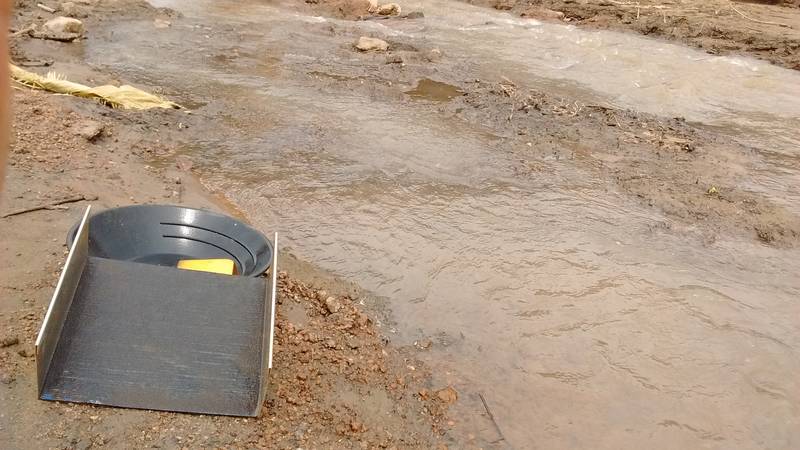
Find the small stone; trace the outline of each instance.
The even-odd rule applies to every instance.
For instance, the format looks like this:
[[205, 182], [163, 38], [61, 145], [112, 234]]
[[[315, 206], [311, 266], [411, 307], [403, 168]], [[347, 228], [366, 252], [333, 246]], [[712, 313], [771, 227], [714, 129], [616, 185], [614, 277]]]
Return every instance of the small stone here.
[[434, 48], [426, 53], [425, 58], [427, 61], [431, 62], [435, 62], [441, 59], [442, 57], [442, 52], [438, 48]]
[[82, 137], [88, 141], [92, 142], [100, 136], [101, 136], [105, 128], [104, 124], [94, 121], [90, 120], [86, 120], [78, 123], [72, 127], [74, 133]]
[[512, 9], [514, 5], [514, 1], [512, 0], [496, 0], [493, 5], [492, 5], [494, 9], [506, 11]]
[[423, 12], [421, 11], [412, 11], [404, 16], [403, 18], [408, 19], [418, 19], [423, 18], [425, 17]]
[[350, 428], [352, 432], [357, 433], [362, 433], [366, 431], [366, 426], [362, 423], [356, 420], [352, 420], [350, 424]]
[[83, 7], [79, 6], [74, 2], [70, 1], [61, 3], [59, 10], [63, 16], [74, 18], [84, 18], [88, 17], [88, 13]]
[[385, 63], [388, 64], [403, 64], [404, 62], [403, 58], [399, 55], [392, 55], [388, 56]]
[[324, 301], [328, 298], [328, 294], [327, 291], [323, 290], [320, 290], [316, 292], [316, 296], [319, 301]]
[[15, 377], [10, 373], [8, 373], [4, 371], [0, 371], [0, 384], [5, 384], [7, 385], [12, 383], [15, 379]]
[[328, 297], [325, 301], [325, 306], [328, 312], [331, 314], [338, 312], [341, 308], [341, 303], [334, 297]]
[[440, 390], [436, 394], [438, 399], [444, 403], [448, 405], [454, 403], [458, 400], [458, 393], [453, 387], [449, 386], [445, 388]]
[[23, 348], [18, 351], [18, 355], [22, 357], [26, 358], [34, 356], [34, 354], [32, 350], [27, 348]]
[[386, 16], [393, 15], [399, 15], [401, 12], [401, 8], [398, 4], [394, 3], [388, 3], [383, 5], [378, 6], [377, 11], [376, 11], [378, 15], [382, 15]]
[[163, 19], [157, 18], [154, 20], [154, 24], [155, 28], [159, 29], [163, 29], [168, 28], [171, 26], [171, 22]]
[[531, 18], [543, 20], [563, 20], [565, 16], [563, 12], [532, 6], [525, 10], [521, 13], [521, 17]]
[[5, 337], [1, 339], [0, 340], [0, 348], [10, 347], [19, 343], [19, 339], [16, 337]]
[[51, 32], [61, 34], [72, 34], [82, 36], [85, 30], [83, 24], [80, 20], [73, 18], [60, 16], [46, 22], [44, 25], [45, 29]]
[[361, 36], [355, 45], [355, 48], [362, 52], [375, 51], [383, 52], [387, 51], [389, 46], [387, 42], [380, 39]]
[[421, 350], [425, 350], [429, 349], [432, 345], [432, 341], [429, 339], [426, 339], [415, 342], [415, 346]]

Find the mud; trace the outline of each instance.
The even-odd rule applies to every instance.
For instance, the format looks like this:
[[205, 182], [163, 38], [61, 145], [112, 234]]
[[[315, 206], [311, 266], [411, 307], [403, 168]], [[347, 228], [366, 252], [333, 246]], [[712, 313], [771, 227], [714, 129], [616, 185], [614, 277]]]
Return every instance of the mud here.
[[800, 4], [794, 0], [767, 2], [731, 2], [727, 0], [697, 1], [668, 1], [656, 0], [635, 1], [513, 0], [466, 0], [472, 4], [490, 7], [520, 16], [543, 20], [553, 20], [589, 28], [625, 31], [675, 41], [693, 46], [713, 54], [751, 55], [790, 69], [800, 70]]
[[[333, 417], [323, 391], [338, 394], [336, 435], [347, 447], [356, 443], [428, 446], [444, 442], [456, 448], [797, 447], [797, 414], [790, 406], [800, 393], [791, 375], [797, 368], [798, 198], [796, 73], [747, 58], [721, 58], [638, 36], [545, 24], [455, 2], [409, 1], [402, 9], [426, 12], [418, 19], [362, 20], [313, 2], [156, 1], [156, 5], [180, 9], [166, 28], [152, 19], [90, 18], [88, 39], [74, 46], [22, 39], [17, 48], [27, 59], [54, 59], [53, 68], [79, 81], [124, 81], [156, 91], [193, 109], [191, 114], [149, 117], [113, 112], [131, 126], [113, 129], [114, 136], [128, 136], [114, 153], [146, 158], [155, 169], [191, 168], [204, 186], [263, 230], [280, 229], [293, 255], [282, 303], [281, 342], [287, 343], [293, 372], [331, 375], [319, 385], [280, 378], [274, 405], [293, 418], [268, 437], [298, 446], [299, 416]], [[143, 413], [132, 417], [157, 427], [156, 443], [173, 445], [171, 428], [228, 436], [229, 426], [250, 441], [253, 424], [167, 415], [164, 427]], [[373, 414], [400, 410], [401, 422], [386, 420], [385, 427], [417, 433], [411, 441], [383, 441]], [[362, 35], [388, 41], [387, 53], [356, 53], [352, 44]], [[312, 424], [305, 446], [336, 446], [333, 434]], [[375, 328], [351, 328], [362, 316], [349, 309], [354, 304], [367, 313]], [[352, 340], [372, 358], [351, 367]], [[382, 333], [390, 343], [382, 360], [373, 338]], [[453, 402], [444, 420], [435, 404]], [[315, 329], [321, 325], [330, 338], [318, 339]], [[371, 379], [368, 389], [352, 380]], [[335, 293], [332, 303], [318, 289]]]
[[[66, 254], [65, 241], [66, 231], [81, 216], [86, 201], [0, 219], [3, 240], [2, 259], [8, 263], [0, 276], [0, 411], [0, 448], [184, 447], [268, 448], [434, 448], [447, 442], [449, 402], [428, 394], [449, 387], [433, 385], [425, 366], [410, 351], [388, 346], [375, 322], [384, 316], [375, 305], [367, 315], [357, 288], [309, 267], [286, 253], [282, 256], [276, 327], [275, 369], [270, 373], [270, 388], [263, 415], [256, 419], [199, 416], [42, 402], [36, 398], [36, 376], [33, 344]], [[228, 206], [207, 194], [189, 171], [160, 163], [195, 121], [181, 112], [152, 111], [143, 113], [116, 111], [82, 100], [26, 90], [14, 91], [13, 146], [3, 203], [3, 213], [80, 195], [98, 199], [91, 203], [100, 208], [140, 203], [182, 204], [219, 210]], [[296, 276], [324, 285], [328, 291], [314, 289], [292, 277]]]

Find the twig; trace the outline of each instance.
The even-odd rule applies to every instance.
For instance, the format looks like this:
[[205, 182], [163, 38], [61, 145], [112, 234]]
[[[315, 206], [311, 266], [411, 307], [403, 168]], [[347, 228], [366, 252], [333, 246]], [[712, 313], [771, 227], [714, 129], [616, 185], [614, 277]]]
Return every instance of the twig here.
[[36, 26], [32, 24], [15, 32], [10, 35], [12, 37], [17, 37], [24, 34], [30, 33], [30, 32], [35, 30]]
[[36, 6], [41, 9], [45, 11], [50, 13], [54, 13], [56, 10], [41, 3], [38, 3]]
[[96, 200], [97, 196], [91, 196], [81, 195], [77, 196], [71, 197], [47, 204], [37, 206], [13, 211], [2, 215], [2, 218], [5, 218], [42, 210], [51, 209], [61, 209], [56, 207], [68, 203], [73, 203], [85, 200], [89, 201]]
[[667, 9], [667, 7], [663, 5], [646, 5], [642, 6], [639, 2], [624, 2], [613, 0], [608, 0], [612, 3], [618, 6], [625, 7], [636, 7], [637, 11], [641, 9]]
[[506, 439], [495, 419], [484, 397], [481, 393], [478, 393], [487, 414], [494, 426], [497, 432], [500, 437], [500, 439], [494, 442], [506, 441]]
[[733, 11], [734, 11], [742, 17], [747, 20], [757, 23], [770, 25], [774, 25], [787, 28], [792, 28], [790, 25], [782, 23], [767, 21], [763, 21], [750, 17], [746, 15], [735, 7], [731, 1], [728, 1], [729, 5]]

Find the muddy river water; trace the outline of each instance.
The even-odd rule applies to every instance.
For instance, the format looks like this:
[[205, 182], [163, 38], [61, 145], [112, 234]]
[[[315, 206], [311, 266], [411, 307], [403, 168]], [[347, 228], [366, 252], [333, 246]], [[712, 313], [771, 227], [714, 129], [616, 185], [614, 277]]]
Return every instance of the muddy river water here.
[[[370, 90], [337, 89], [321, 79], [336, 75], [318, 68], [358, 66], [360, 55], [344, 50], [358, 34], [419, 39], [440, 49], [459, 70], [485, 78], [504, 76], [567, 95], [669, 117], [678, 116], [728, 133], [765, 151], [765, 172], [748, 188], [768, 194], [796, 211], [800, 208], [798, 162], [800, 139], [800, 74], [744, 58], [717, 57], [640, 37], [535, 22], [450, 1], [408, 2], [403, 8], [424, 10], [423, 20], [347, 22], [305, 15], [277, 4], [252, 1], [158, 1], [153, 3], [179, 10], [186, 16], [163, 30], [144, 21], [99, 31], [87, 42], [87, 61], [139, 83], [164, 86], [199, 113], [220, 118], [213, 133], [201, 131], [184, 152], [192, 156], [206, 184], [230, 197], [263, 231], [280, 230], [293, 253], [388, 300], [395, 323], [387, 325], [399, 345], [430, 338], [434, 345], [420, 356], [436, 371], [437, 383], [455, 385], [461, 394], [453, 416], [458, 432], [473, 434], [478, 445], [520, 448], [799, 448], [800, 440], [800, 251], [768, 247], [754, 240], [722, 237], [709, 246], [693, 236], [658, 227], [671, 219], [639, 205], [572, 163], [554, 158], [540, 177], [519, 179], [498, 135], [440, 114], [434, 105], [459, 93], [426, 81], [405, 98], [375, 96]], [[497, 427], [487, 418], [480, 394], [493, 414]]]

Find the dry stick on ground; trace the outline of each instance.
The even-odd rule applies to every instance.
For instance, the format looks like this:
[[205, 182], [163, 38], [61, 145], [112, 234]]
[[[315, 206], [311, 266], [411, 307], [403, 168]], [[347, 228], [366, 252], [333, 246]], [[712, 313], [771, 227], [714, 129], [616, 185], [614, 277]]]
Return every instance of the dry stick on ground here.
[[17, 37], [24, 34], [30, 33], [30, 32], [35, 30], [36, 26], [32, 24], [15, 32], [10, 35], [12, 37]]
[[85, 200], [90, 201], [98, 199], [96, 196], [91, 196], [81, 195], [77, 196], [71, 197], [54, 202], [46, 204], [14, 211], [4, 214], [1, 218], [5, 218], [46, 209], [55, 209], [57, 206], [69, 203], [73, 203]]
[[638, 2], [633, 3], [631, 2], [624, 2], [613, 0], [608, 0], [612, 3], [618, 6], [625, 7], [634, 7], [638, 10], [643, 9], [667, 9], [668, 7], [664, 5], [642, 5]]
[[742, 17], [747, 20], [757, 23], [770, 25], [774, 25], [786, 28], [792, 28], [790, 25], [776, 22], [767, 21], [763, 21], [749, 17], [735, 7], [731, 1], [728, 1], [729, 5], [733, 11], [734, 11]]
[[497, 432], [500, 437], [497, 441], [491, 443], [496, 443], [502, 441], [507, 441], [505, 437], [495, 419], [483, 395], [479, 392], [479, 396], [482, 402], [486, 412], [494, 426]]
[[41, 3], [38, 3], [36, 6], [41, 9], [45, 11], [50, 13], [54, 13], [56, 11], [55, 9], [45, 5]]

